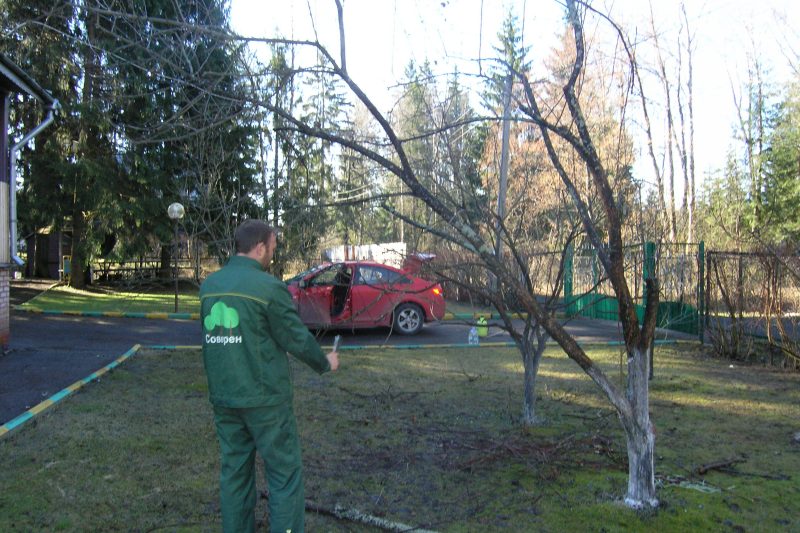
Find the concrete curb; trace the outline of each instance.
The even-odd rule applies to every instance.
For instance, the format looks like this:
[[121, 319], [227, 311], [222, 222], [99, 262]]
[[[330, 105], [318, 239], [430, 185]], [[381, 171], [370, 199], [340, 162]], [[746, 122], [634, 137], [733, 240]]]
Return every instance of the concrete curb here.
[[200, 313], [178, 313], [156, 312], [126, 312], [104, 311], [83, 311], [45, 310], [33, 307], [16, 306], [13, 308], [15, 311], [54, 316], [81, 316], [98, 318], [102, 317], [107, 318], [134, 318], [157, 319], [182, 320], [200, 320]]
[[57, 404], [87, 384], [98, 379], [104, 374], [120, 365], [123, 362], [137, 353], [142, 345], [136, 344], [129, 350], [112, 362], [82, 379], [65, 388], [8, 422], [0, 426], [0, 438], [12, 431], [20, 427], [32, 419], [37, 415]]

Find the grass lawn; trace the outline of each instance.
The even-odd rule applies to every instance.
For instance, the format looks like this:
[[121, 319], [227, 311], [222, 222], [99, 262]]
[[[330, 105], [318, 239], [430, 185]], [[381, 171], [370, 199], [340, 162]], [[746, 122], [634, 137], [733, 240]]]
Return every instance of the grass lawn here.
[[[85, 311], [108, 312], [174, 312], [175, 306], [175, 295], [174, 288], [153, 288], [136, 292], [128, 291], [115, 291], [99, 288], [94, 288], [90, 290], [79, 290], [63, 285], [58, 285], [44, 292], [20, 306], [24, 309], [34, 309], [52, 311]], [[199, 313], [198, 288], [181, 285], [179, 290], [178, 307], [178, 313]]]
[[[518, 355], [508, 348], [343, 351], [341, 371], [320, 377], [300, 364], [293, 364], [296, 410], [304, 451], [307, 499], [317, 507], [356, 509], [389, 520], [440, 531], [800, 531], [800, 446], [792, 437], [800, 428], [800, 375], [755, 367], [737, 367], [709, 358], [694, 344], [658, 346], [651, 406], [656, 430], [657, 478], [661, 508], [649, 514], [631, 511], [620, 504], [627, 478], [625, 443], [616, 416], [588, 378], [557, 350], [547, 351], [539, 373], [537, 409], [545, 423], [532, 429], [520, 426], [522, 371]], [[119, 368], [0, 441], [0, 531], [217, 531], [220, 526], [217, 487], [217, 449], [199, 350], [141, 351]], [[318, 512], [307, 511], [307, 531], [379, 531]], [[620, 352], [605, 348], [590, 351], [613, 377], [619, 376]], [[265, 521], [266, 502], [260, 497], [257, 517]]]

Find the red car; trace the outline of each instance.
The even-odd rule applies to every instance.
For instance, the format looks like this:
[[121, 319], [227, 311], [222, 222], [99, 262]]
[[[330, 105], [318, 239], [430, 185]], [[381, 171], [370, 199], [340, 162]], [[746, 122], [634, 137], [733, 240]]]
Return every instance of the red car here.
[[302, 273], [287, 281], [288, 288], [295, 302], [301, 319], [309, 328], [358, 328], [389, 327], [401, 334], [412, 335], [420, 332], [424, 323], [442, 319], [446, 310], [441, 285], [416, 277], [409, 272], [379, 263], [360, 261], [347, 261], [334, 263], [327, 263]]

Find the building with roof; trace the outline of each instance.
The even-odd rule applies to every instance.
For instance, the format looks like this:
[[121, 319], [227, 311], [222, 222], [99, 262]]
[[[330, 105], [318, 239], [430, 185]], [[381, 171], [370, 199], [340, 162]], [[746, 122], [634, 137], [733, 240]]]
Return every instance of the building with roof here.
[[[24, 71], [0, 52], [0, 119], [2, 131], [0, 138], [0, 348], [6, 352], [10, 335], [9, 326], [10, 310], [9, 295], [10, 283], [14, 270], [21, 266], [22, 262], [17, 255], [16, 172], [16, 159], [23, 147], [54, 120], [55, 113], [58, 108], [58, 101], [54, 98]], [[10, 144], [9, 131], [9, 115], [14, 96], [20, 94], [36, 98], [44, 107], [45, 117], [41, 123], [15, 143]]]

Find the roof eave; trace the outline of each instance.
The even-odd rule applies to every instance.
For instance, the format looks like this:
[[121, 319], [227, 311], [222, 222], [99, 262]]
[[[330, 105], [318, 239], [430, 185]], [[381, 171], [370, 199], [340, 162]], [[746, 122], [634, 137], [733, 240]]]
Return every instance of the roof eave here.
[[4, 54], [0, 53], [0, 76], [5, 77], [12, 86], [19, 92], [26, 93], [36, 98], [49, 107], [57, 106], [57, 100], [31, 78], [28, 74], [7, 58]]

